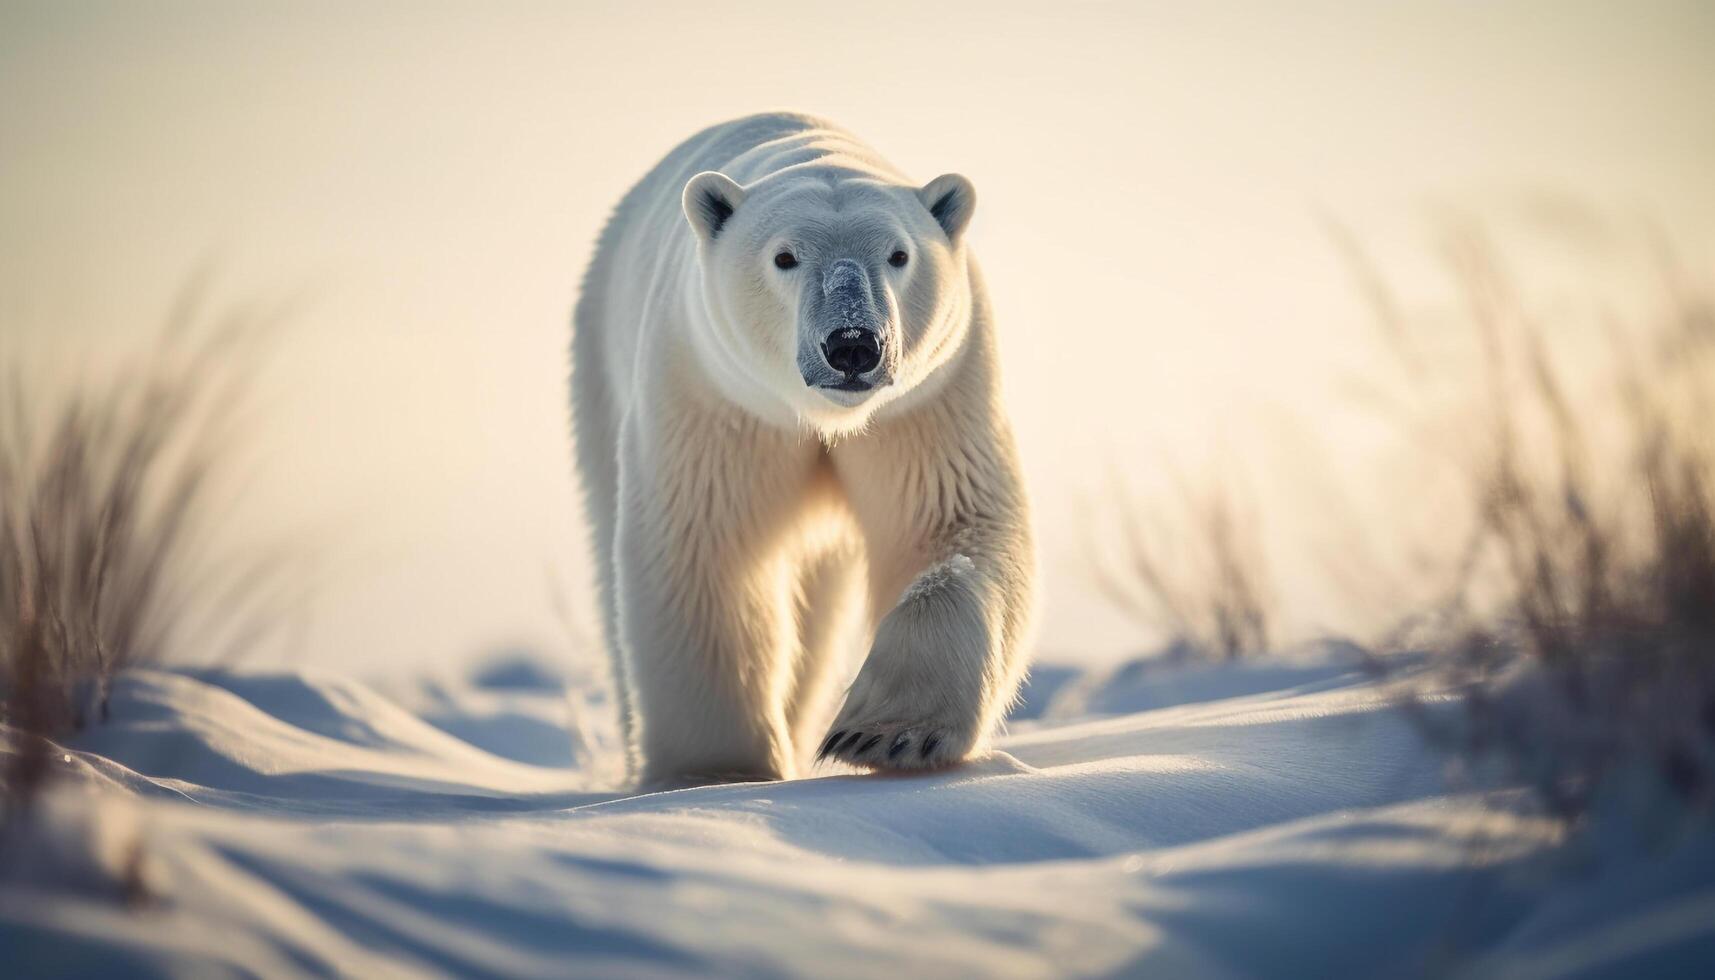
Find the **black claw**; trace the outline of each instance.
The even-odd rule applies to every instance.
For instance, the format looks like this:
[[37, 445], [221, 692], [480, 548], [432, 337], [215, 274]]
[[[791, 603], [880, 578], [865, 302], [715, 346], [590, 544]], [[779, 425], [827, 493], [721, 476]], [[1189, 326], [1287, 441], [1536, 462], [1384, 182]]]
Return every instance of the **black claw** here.
[[830, 735], [821, 746], [816, 757], [817, 761], [820, 761], [833, 751], [835, 745], [845, 734], [845, 730], [839, 730]]
[[888, 752], [888, 759], [893, 759], [900, 755], [910, 742], [910, 738], [908, 734], [900, 734], [892, 744]]
[[941, 741], [941, 735], [930, 735], [921, 746], [920, 753], [921, 758], [927, 759]]
[[857, 749], [857, 754], [862, 754], [867, 752], [879, 743], [883, 737], [881, 734], [876, 734], [863, 742]]
[[864, 737], [864, 733], [860, 731], [853, 731], [837, 749], [843, 751], [849, 750], [856, 742]]

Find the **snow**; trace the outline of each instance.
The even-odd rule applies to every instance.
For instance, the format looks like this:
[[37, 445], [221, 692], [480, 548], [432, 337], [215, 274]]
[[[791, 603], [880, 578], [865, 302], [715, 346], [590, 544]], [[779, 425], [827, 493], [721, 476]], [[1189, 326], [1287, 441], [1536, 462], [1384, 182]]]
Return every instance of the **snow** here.
[[796, 782], [719, 786], [645, 795], [618, 793], [611, 713], [601, 681], [515, 655], [463, 677], [390, 678], [371, 683], [319, 674], [137, 669], [115, 684], [111, 720], [63, 744], [59, 780], [0, 877], [0, 939], [10, 976], [82, 973], [412, 976], [874, 976], [1322, 976], [1696, 974], [1715, 951], [1715, 852], [1698, 840], [1666, 859], [1567, 871], [1562, 831], [1499, 798], [1450, 787], [1383, 682], [1349, 651], [1330, 646], [1294, 659], [1225, 666], [1158, 658], [1097, 675], [1066, 665], [1043, 667], [1020, 715], [991, 758], [933, 775], [872, 776], [826, 767]]

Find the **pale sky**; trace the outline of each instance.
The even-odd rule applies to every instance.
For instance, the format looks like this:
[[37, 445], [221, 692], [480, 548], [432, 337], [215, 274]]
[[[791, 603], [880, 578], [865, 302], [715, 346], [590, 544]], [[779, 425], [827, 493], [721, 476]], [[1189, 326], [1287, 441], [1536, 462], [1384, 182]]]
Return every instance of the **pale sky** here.
[[[226, 301], [302, 299], [259, 391], [253, 477], [233, 516], [232, 540], [286, 536], [315, 553], [321, 588], [293, 657], [359, 671], [404, 663], [443, 664], [515, 642], [571, 655], [551, 609], [551, 577], [578, 611], [592, 606], [566, 433], [565, 348], [577, 281], [607, 211], [675, 143], [709, 123], [767, 108], [801, 108], [842, 122], [919, 180], [956, 169], [980, 192], [973, 239], [998, 307], [1007, 390], [1037, 505], [1047, 587], [1040, 647], [1052, 656], [1112, 657], [1151, 640], [1091, 598], [1080, 522], [1116, 475], [1157, 503], [1175, 478], [1221, 473], [1247, 483], [1275, 557], [1285, 618], [1296, 629], [1339, 623], [1342, 606], [1313, 557], [1330, 524], [1370, 538], [1428, 518], [1394, 516], [1366, 489], [1398, 476], [1395, 446], [1349, 391], [1371, 369], [1365, 313], [1319, 221], [1332, 215], [1354, 229], [1412, 299], [1435, 306], [1434, 220], [1454, 208], [1503, 222], [1527, 256], [1604, 296], [1638, 288], [1622, 240], [1648, 222], [1665, 230], [1694, 268], [1715, 268], [1715, 7], [1705, 3], [1177, 4], [767, 4], [722, 11], [711, 5], [3, 3], [0, 12], [0, 333], [65, 365], [144, 343], [177, 287], [206, 268]], [[1277, 484], [1284, 461], [1316, 472], [1302, 485]], [[1318, 485], [1339, 484], [1354, 499], [1335, 503]]]

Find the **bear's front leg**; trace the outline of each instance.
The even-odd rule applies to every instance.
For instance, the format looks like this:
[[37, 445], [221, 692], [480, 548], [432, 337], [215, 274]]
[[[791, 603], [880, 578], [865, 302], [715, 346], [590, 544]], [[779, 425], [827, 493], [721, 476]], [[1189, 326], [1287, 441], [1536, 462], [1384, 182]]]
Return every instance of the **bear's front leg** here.
[[644, 787], [667, 788], [701, 783], [789, 778], [793, 773], [793, 754], [785, 710], [796, 625], [791, 594], [779, 552], [780, 531], [800, 504], [816, 450], [720, 408], [670, 413], [659, 408], [653, 418], [634, 416], [622, 430], [620, 488], [614, 554], [625, 684], [634, 705]]
[[1026, 504], [1010, 433], [1002, 420], [980, 409], [965, 413], [956, 399], [875, 428], [835, 449], [836, 464], [868, 545], [874, 608], [891, 609], [880, 622], [871, 650], [817, 754], [872, 768], [899, 769], [928, 768], [953, 763], [979, 752], [1013, 700], [1026, 665], [1024, 646], [1033, 602], [1034, 562]]

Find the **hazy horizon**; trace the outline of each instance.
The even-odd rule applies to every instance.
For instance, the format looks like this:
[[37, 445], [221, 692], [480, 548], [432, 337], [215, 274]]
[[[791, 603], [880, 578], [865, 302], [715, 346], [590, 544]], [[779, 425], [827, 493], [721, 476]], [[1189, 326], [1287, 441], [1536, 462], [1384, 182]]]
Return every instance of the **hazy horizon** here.
[[[1050, 656], [1109, 657], [1149, 641], [1090, 594], [1080, 523], [1114, 480], [1165, 507], [1178, 483], [1223, 473], [1256, 499], [1292, 630], [1341, 624], [1339, 589], [1311, 558], [1329, 523], [1380, 541], [1400, 532], [1364, 493], [1402, 478], [1395, 436], [1352, 392], [1376, 361], [1369, 317], [1326, 227], [1347, 226], [1397, 282], [1411, 312], [1434, 317], [1453, 296], [1437, 266], [1434, 230], [1451, 213], [1494, 220], [1531, 294], [1571, 320], [1649, 300], [1648, 238], [1658, 228], [1692, 270], [1715, 268], [1715, 8], [1696, 3], [1256, 7], [1089, 4], [913, 6], [824, 7], [716, 15], [691, 4], [643, 17], [627, 4], [483, 7], [315, 4], [274, 7], [7, 4], [0, 18], [0, 316], [5, 352], [28, 348], [63, 366], [146, 343], [178, 289], [205, 272], [220, 303], [299, 301], [258, 391], [254, 478], [233, 517], [238, 538], [300, 537], [313, 543], [326, 579], [296, 654], [317, 665], [442, 664], [504, 644], [566, 650], [549, 593], [555, 580], [578, 610], [592, 605], [568, 440], [565, 351], [579, 276], [605, 216], [623, 192], [674, 144], [707, 124], [766, 108], [802, 108], [846, 125], [919, 180], [957, 169], [979, 189], [973, 241], [996, 301], [1010, 404], [1036, 501], [1047, 586], [1039, 648]], [[1296, 486], [1266, 485], [1269, 473], [1313, 470]], [[1354, 493], [1350, 503], [1318, 495], [1319, 481]]]

